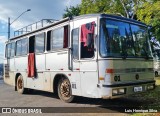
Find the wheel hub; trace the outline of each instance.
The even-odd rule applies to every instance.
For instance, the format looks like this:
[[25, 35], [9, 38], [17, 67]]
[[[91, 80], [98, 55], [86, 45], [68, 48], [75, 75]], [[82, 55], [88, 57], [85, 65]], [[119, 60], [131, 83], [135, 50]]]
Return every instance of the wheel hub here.
[[61, 84], [61, 88], [59, 89], [61, 89], [61, 93], [63, 97], [70, 97], [70, 89], [69, 82], [65, 81]]
[[21, 89], [22, 89], [22, 87], [23, 83], [21, 79], [19, 79], [18, 82], [18, 88]]

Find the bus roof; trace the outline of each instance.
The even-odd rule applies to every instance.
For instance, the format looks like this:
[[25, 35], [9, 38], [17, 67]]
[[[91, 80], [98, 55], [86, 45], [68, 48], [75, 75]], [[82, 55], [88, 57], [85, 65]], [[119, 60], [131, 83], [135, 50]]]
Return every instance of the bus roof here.
[[108, 14], [85, 14], [87, 15], [83, 15], [72, 17], [68, 17], [58, 21], [49, 25], [38, 29], [24, 34], [8, 39], [10, 40], [8, 41], [13, 40], [20, 38], [24, 36], [26, 36], [39, 31], [46, 29], [59, 24], [62, 23], [66, 22], [70, 20], [83, 19], [81, 18], [93, 17], [108, 18], [121, 20], [135, 23], [145, 26], [146, 26], [146, 24], [139, 21], [138, 21], [124, 17], [114, 15]]

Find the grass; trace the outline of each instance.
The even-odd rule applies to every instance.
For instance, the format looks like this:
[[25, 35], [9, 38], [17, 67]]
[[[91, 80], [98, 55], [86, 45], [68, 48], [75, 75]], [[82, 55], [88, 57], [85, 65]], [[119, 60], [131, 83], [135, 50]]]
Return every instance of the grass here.
[[[137, 95], [134, 95], [137, 97], [143, 101], [144, 101], [144, 102], [141, 107], [143, 109], [153, 109], [158, 111], [159, 113], [160, 111], [160, 77], [156, 78], [155, 77], [156, 83], [156, 87], [155, 89], [151, 91], [146, 93], [142, 93]], [[133, 113], [132, 116], [160, 116], [160, 114], [158, 113]]]

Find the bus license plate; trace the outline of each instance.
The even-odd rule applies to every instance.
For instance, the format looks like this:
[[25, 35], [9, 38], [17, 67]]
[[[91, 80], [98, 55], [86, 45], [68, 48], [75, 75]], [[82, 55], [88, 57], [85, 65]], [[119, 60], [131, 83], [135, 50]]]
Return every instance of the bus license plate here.
[[141, 92], [142, 90], [142, 86], [138, 87], [134, 87], [134, 92]]

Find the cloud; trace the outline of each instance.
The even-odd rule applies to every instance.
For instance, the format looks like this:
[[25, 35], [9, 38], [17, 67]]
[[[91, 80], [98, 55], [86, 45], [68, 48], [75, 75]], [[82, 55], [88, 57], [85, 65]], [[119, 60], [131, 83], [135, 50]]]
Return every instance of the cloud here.
[[7, 37], [5, 36], [0, 36], [0, 43], [5, 43], [7, 41]]
[[2, 61], [2, 59], [4, 55], [4, 44], [7, 40], [7, 37], [5, 36], [0, 36], [0, 64]]
[[18, 16], [23, 12], [28, 9], [32, 9], [31, 10], [30, 12], [27, 12], [23, 15], [15, 22], [10, 26], [15, 30], [23, 27], [24, 26], [28, 25], [31, 23], [33, 23], [42, 19], [61, 19], [62, 17], [63, 12], [64, 14], [64, 9], [68, 6], [74, 6], [80, 3], [82, 1], [80, 0], [46, 0], [48, 1], [42, 0], [18, 0], [20, 1], [14, 0], [3, 0], [5, 1], [1, 1], [0, 8], [0, 20], [7, 23], [8, 22], [8, 18], [9, 16], [11, 18], [11, 22]]

